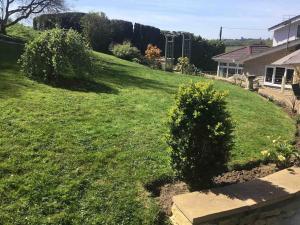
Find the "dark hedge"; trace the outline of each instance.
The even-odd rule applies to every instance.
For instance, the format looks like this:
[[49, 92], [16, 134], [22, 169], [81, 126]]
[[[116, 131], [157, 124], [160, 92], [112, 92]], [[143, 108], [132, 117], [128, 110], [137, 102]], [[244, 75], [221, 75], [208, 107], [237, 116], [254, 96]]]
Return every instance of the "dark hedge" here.
[[82, 30], [80, 23], [81, 20], [84, 15], [86, 15], [85, 13], [75, 12], [65, 12], [67, 13], [49, 14], [44, 14], [40, 16], [34, 18], [33, 22], [33, 26], [35, 30], [46, 30], [56, 28], [67, 29], [71, 29], [71, 28], [79, 32], [83, 31]]
[[[150, 26], [144, 25], [137, 23], [133, 25], [130, 21], [116, 20], [110, 20], [111, 32], [111, 39], [113, 43], [122, 43], [127, 40], [131, 42], [135, 46], [144, 54], [149, 43], [155, 45], [162, 50], [162, 55], [164, 55], [165, 45], [165, 38], [160, 29]], [[192, 47], [192, 52], [191, 63], [204, 71], [215, 71], [218, 65], [211, 58], [216, 55], [225, 52], [225, 47], [224, 42], [207, 40], [199, 36], [193, 36]], [[85, 13], [71, 12], [66, 13], [50, 14], [45, 14], [34, 18], [34, 29], [41, 30], [51, 29], [57, 27], [65, 29], [69, 29], [72, 28], [82, 33], [80, 22]], [[175, 37], [175, 46], [174, 53], [175, 59], [181, 57], [182, 49], [182, 36]]]
[[162, 38], [161, 32], [160, 29], [153, 27], [144, 25], [137, 23], [135, 23], [134, 27], [133, 44], [144, 54], [146, 49], [147, 49], [148, 44], [152, 44], [155, 45], [161, 49], [164, 42]]
[[125, 41], [131, 41], [133, 37], [133, 26], [132, 22], [130, 22], [122, 20], [111, 20], [111, 28], [112, 34], [111, 32], [112, 37], [112, 41], [115, 43], [122, 43]]

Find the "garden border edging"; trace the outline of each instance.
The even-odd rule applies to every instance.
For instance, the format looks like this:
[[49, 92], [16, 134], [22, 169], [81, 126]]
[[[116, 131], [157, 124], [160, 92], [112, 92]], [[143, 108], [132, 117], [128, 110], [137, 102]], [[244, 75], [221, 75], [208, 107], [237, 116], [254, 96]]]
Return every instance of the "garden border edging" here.
[[[271, 211], [273, 211], [272, 205], [274, 205], [287, 201], [284, 206], [283, 209], [292, 201], [297, 201], [297, 206], [295, 210], [300, 207], [300, 168], [296, 167], [292, 167], [263, 178], [244, 183], [231, 185], [221, 188], [211, 189], [206, 191], [189, 193], [188, 194], [178, 195], [173, 198], [174, 203], [172, 209], [173, 215], [171, 219], [174, 225], [189, 225], [212, 224], [216, 225], [231, 224], [241, 224], [245, 216], [240, 216], [243, 214], [251, 215], [253, 210], [259, 210], [256, 213], [259, 220], [263, 219], [259, 213], [263, 211], [264, 214], [269, 215], [267, 211], [262, 210], [266, 207], [271, 207]], [[239, 218], [239, 222], [232, 222], [224, 223], [224, 221], [228, 220], [228, 216], [231, 219]], [[295, 214], [298, 216], [300, 221], [300, 209]], [[275, 215], [276, 219], [279, 220], [280, 212], [279, 215]], [[254, 222], [248, 224], [255, 224]]]

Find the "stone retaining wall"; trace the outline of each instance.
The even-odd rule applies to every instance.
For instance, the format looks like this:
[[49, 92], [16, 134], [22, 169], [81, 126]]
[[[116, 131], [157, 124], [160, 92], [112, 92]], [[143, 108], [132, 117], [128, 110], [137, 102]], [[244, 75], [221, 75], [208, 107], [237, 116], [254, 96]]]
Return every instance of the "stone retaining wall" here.
[[300, 168], [294, 167], [279, 172], [266, 177], [245, 183], [232, 185], [221, 188], [213, 189], [200, 192], [196, 192], [175, 196], [173, 199], [174, 204], [172, 209], [173, 215], [171, 219], [174, 225], [300, 225]]
[[200, 225], [300, 225], [300, 196], [298, 198], [287, 200], [278, 204], [271, 205], [271, 206], [248, 211], [249, 212], [239, 214], [225, 218], [210, 222], [202, 224]]

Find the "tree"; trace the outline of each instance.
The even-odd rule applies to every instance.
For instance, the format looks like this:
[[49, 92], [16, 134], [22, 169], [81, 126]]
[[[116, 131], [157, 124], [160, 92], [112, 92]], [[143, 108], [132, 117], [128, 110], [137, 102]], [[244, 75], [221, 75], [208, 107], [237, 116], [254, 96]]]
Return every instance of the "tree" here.
[[90, 13], [84, 16], [81, 21], [81, 25], [83, 29], [83, 33], [86, 39], [87, 39], [94, 50], [102, 52], [107, 52], [108, 50], [109, 45], [111, 41], [111, 32], [110, 21], [105, 14], [106, 13], [100, 12], [102, 13]]
[[39, 14], [43, 12], [57, 12], [65, 9], [65, 0], [0, 0], [0, 33], [6, 34], [6, 28], [10, 27], [10, 26], [14, 25], [22, 20], [26, 19], [35, 14]]
[[193, 64], [199, 68], [203, 71], [215, 71], [217, 68], [217, 63], [211, 58], [214, 56], [225, 52], [225, 46], [223, 42], [216, 40], [206, 40], [199, 36], [194, 36], [192, 42], [192, 55], [190, 61]]
[[62, 12], [64, 13], [47, 14], [43, 14], [34, 18], [33, 22], [33, 26], [35, 30], [44, 30], [56, 28], [67, 29], [73, 29], [81, 33], [82, 31], [81, 22], [82, 16], [83, 18], [86, 14], [87, 13], [75, 12]]

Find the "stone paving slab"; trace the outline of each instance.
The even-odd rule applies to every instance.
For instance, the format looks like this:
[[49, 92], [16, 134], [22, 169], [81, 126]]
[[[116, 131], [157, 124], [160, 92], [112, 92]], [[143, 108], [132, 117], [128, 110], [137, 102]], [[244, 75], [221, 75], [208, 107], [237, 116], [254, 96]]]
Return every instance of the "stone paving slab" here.
[[[278, 102], [285, 104], [287, 107], [292, 108], [292, 104], [293, 100], [295, 97], [292, 91], [290, 90], [286, 90], [282, 93], [280, 89], [279, 87], [279, 89], [267, 87], [263, 87], [259, 89], [258, 93], [266, 97], [272, 98], [273, 99]], [[296, 110], [299, 110], [299, 103], [300, 103], [297, 99], [295, 105]]]
[[287, 199], [299, 194], [300, 192], [300, 168], [292, 167], [292, 168], [284, 170], [266, 177], [245, 183], [232, 185], [221, 188], [213, 189], [203, 192], [195, 192], [176, 196], [172, 199], [174, 203], [173, 208], [176, 212], [172, 221], [176, 221], [176, 218], [186, 218], [185, 223], [176, 222], [178, 224], [188, 224], [187, 220], [192, 224], [198, 224], [239, 213], [241, 213], [254, 208], [258, 208], [276, 203]]

